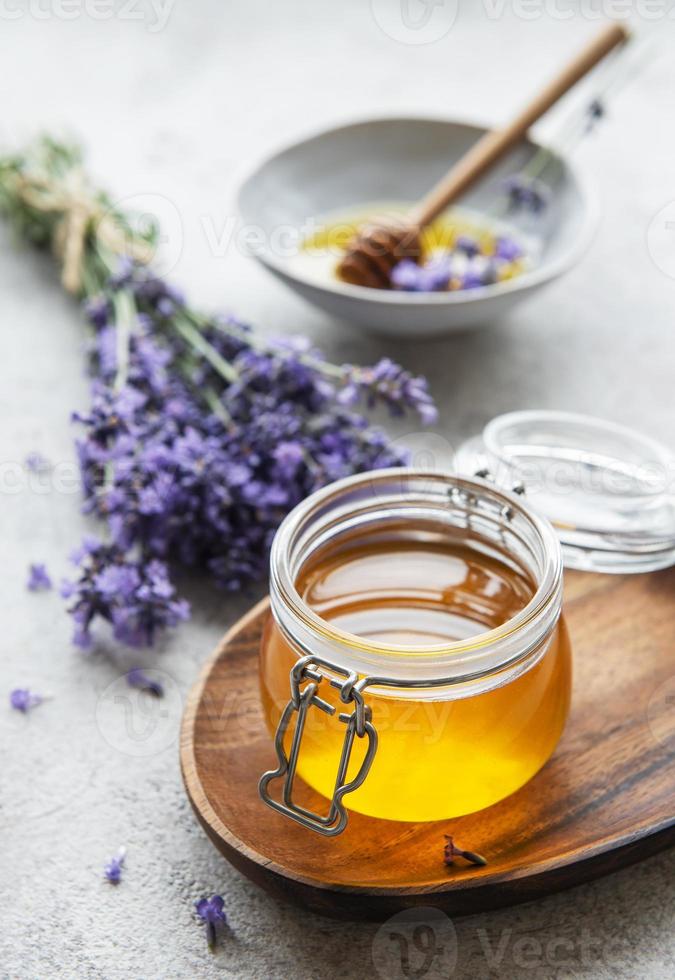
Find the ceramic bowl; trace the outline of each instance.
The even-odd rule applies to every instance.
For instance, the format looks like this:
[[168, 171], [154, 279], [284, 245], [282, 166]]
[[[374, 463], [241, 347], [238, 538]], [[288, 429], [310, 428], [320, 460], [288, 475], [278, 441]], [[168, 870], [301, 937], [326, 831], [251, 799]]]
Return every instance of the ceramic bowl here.
[[[297, 269], [297, 235], [293, 239], [293, 230], [305, 226], [308, 218], [349, 211], [376, 201], [417, 201], [485, 131], [482, 127], [459, 122], [422, 118], [380, 118], [337, 127], [291, 145], [267, 159], [248, 178], [239, 191], [238, 204], [243, 223], [257, 230], [256, 258], [293, 290], [328, 313], [379, 334], [412, 338], [435, 336], [489, 324], [506, 314], [512, 307], [575, 265], [590, 242], [597, 222], [597, 207], [570, 162], [556, 155], [547, 172], [555, 173], [555, 192], [547, 209], [536, 219], [540, 254], [534, 267], [511, 280], [466, 291], [419, 293], [371, 289], [315, 277]], [[517, 171], [540, 145], [530, 139], [502, 160], [485, 179], [461, 199], [461, 208], [484, 213], [495, 201], [501, 179]]]

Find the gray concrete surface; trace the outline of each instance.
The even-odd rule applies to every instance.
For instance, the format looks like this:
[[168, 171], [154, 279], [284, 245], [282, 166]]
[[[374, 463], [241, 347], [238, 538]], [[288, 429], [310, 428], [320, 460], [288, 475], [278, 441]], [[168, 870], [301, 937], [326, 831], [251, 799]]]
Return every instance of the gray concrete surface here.
[[[232, 213], [233, 190], [256, 158], [278, 144], [333, 121], [376, 112], [427, 112], [492, 121], [504, 118], [548, 71], [596, 26], [593, 16], [604, 4], [586, 2], [569, 21], [558, 15], [574, 5], [461, 3], [455, 24], [443, 38], [421, 46], [414, 28], [402, 28], [405, 3], [225, 2], [175, 0], [164, 26], [147, 2], [129, 0], [108, 20], [106, 3], [17, 0], [0, 5], [0, 138], [11, 147], [42, 128], [74, 132], [87, 141], [92, 168], [116, 193], [179, 219], [167, 243], [179, 253], [174, 277], [205, 305], [226, 307], [270, 331], [307, 331], [337, 358], [369, 361], [383, 350], [428, 374], [442, 409], [439, 430], [453, 443], [501, 410], [540, 406], [593, 412], [675, 442], [673, 308], [675, 285], [646, 247], [653, 217], [675, 198], [673, 113], [675, 70], [671, 54], [661, 58], [619, 99], [602, 130], [579, 151], [579, 164], [594, 177], [605, 215], [590, 253], [578, 269], [500, 324], [487, 331], [432, 344], [382, 345], [311, 310], [265, 275], [233, 245], [214, 249], [214, 234]], [[82, 370], [83, 327], [73, 304], [62, 296], [47, 260], [15, 251], [5, 230], [0, 231], [2, 546], [0, 581], [3, 704], [11, 687], [25, 684], [54, 698], [26, 717], [1, 707], [0, 976], [20, 980], [91, 978], [358, 978], [388, 975], [375, 925], [328, 922], [273, 901], [226, 865], [196, 825], [182, 789], [175, 741], [182, 699], [217, 638], [250, 601], [215, 594], [199, 582], [188, 582], [195, 617], [156, 658], [170, 692], [150, 739], [126, 736], [104, 706], [119, 689], [121, 668], [101, 653], [84, 657], [69, 646], [70, 625], [55, 594], [31, 595], [23, 587], [28, 561], [44, 560], [57, 580], [85, 526], [69, 476], [73, 455], [69, 411], [87, 403]], [[458, 978], [663, 978], [674, 975], [675, 854], [668, 852], [627, 871], [528, 906], [456, 921]], [[194, 898], [217, 891], [224, 895], [232, 929], [217, 952], [210, 955], [190, 910]], [[61, 465], [59, 480], [29, 482], [17, 465], [36, 448]], [[671, 3], [645, 5], [642, 25], [673, 46]], [[101, 881], [101, 865], [123, 843], [129, 850], [124, 881], [116, 890]], [[453, 964], [438, 961], [426, 976], [449, 976]], [[442, 19], [453, 4], [429, 10]]]

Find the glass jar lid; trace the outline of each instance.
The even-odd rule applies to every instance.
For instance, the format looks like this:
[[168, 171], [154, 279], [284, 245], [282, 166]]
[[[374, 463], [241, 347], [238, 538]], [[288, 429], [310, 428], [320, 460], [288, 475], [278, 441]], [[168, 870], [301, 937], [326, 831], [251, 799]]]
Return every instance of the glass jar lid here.
[[482, 434], [465, 442], [455, 455], [455, 469], [463, 475], [482, 475], [494, 481], [497, 486], [522, 489], [532, 509], [551, 520], [560, 538], [566, 567], [616, 573], [652, 571], [675, 564], [675, 455], [659, 442], [623, 426], [580, 414], [546, 411], [519, 411], [498, 416], [486, 425]]

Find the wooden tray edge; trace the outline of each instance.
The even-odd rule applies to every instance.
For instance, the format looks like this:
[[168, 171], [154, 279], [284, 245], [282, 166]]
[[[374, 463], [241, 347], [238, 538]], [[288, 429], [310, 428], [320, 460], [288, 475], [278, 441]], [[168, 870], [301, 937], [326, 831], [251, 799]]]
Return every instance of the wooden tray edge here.
[[[269, 597], [261, 600], [229, 629], [203, 666], [187, 697], [180, 730], [180, 768], [188, 797], [199, 822], [212, 842], [235, 868], [274, 896], [309, 908], [317, 913], [345, 919], [382, 919], [405, 907], [433, 904], [452, 914], [460, 916], [527, 902], [619, 870], [675, 845], [675, 814], [655, 831], [652, 825], [644, 825], [631, 832], [606, 838], [591, 850], [584, 848], [585, 856], [579, 860], [572, 851], [562, 860], [555, 858], [502, 875], [491, 876], [489, 883], [483, 883], [479, 877], [469, 881], [457, 877], [441, 885], [381, 887], [331, 884], [305, 875], [289, 876], [288, 871], [251, 848], [229, 831], [212, 808], [198, 776], [192, 736], [197, 710], [204, 687], [214, 665], [232, 639], [246, 629], [269, 608]], [[352, 900], [348, 906], [338, 909], [326, 897], [335, 894], [349, 896]], [[568, 869], [572, 864], [577, 868], [574, 881], [568, 881]], [[378, 905], [376, 913], [372, 908], [372, 899], [376, 895]], [[359, 897], [371, 899], [362, 903]]]

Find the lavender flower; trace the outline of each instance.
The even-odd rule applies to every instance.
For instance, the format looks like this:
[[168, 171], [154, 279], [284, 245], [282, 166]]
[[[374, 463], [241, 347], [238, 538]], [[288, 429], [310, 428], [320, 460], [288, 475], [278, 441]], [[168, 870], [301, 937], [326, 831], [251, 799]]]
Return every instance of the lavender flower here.
[[114, 638], [132, 647], [151, 646], [158, 631], [167, 626], [174, 626], [190, 617], [188, 603], [175, 597], [175, 589], [169, 580], [167, 565], [156, 558], [143, 562], [130, 560], [122, 549], [114, 545], [105, 545], [90, 539], [74, 557], [79, 563], [79, 579], [74, 582], [64, 582], [61, 595], [74, 601], [70, 607], [76, 626], [73, 642], [85, 650], [92, 645], [91, 625], [98, 616], [112, 624]]
[[433, 257], [423, 264], [419, 265], [410, 259], [403, 259], [392, 269], [391, 280], [394, 288], [410, 292], [425, 292], [438, 291], [447, 289], [451, 273], [450, 260], [448, 255], [442, 255]]
[[464, 253], [467, 257], [472, 258], [480, 254], [481, 250], [479, 243], [473, 237], [465, 235], [460, 235], [455, 242], [455, 249], [459, 252]]
[[222, 897], [218, 895], [214, 895], [209, 899], [203, 898], [195, 902], [195, 909], [198, 916], [206, 926], [207, 943], [211, 949], [215, 945], [217, 936], [217, 925], [227, 925], [227, 919], [224, 909], [224, 901]]
[[43, 455], [36, 451], [33, 451], [26, 456], [25, 461], [25, 465], [28, 470], [35, 473], [44, 473], [49, 471], [51, 464]]
[[126, 855], [126, 848], [121, 847], [115, 856], [110, 859], [104, 866], [104, 875], [109, 882], [116, 885], [120, 882]]
[[394, 288], [406, 291], [421, 291], [421, 285], [423, 271], [422, 266], [410, 258], [404, 258], [396, 264], [392, 270], [391, 277], [391, 282]]
[[85, 311], [87, 316], [94, 326], [100, 329], [106, 326], [110, 312], [111, 312], [109, 302], [105, 295], [99, 293], [89, 298], [85, 303]]
[[425, 422], [430, 423], [436, 421], [437, 415], [425, 378], [414, 376], [389, 359], [384, 357], [373, 368], [359, 368], [348, 365], [344, 367], [346, 383], [338, 395], [338, 401], [343, 404], [353, 404], [363, 396], [370, 409], [379, 401], [385, 403], [393, 415], [402, 415], [406, 409], [413, 407]]
[[26, 688], [18, 688], [11, 691], [9, 698], [11, 707], [25, 714], [34, 707], [42, 703], [44, 697], [32, 692]]
[[[69, 268], [65, 283], [77, 283], [92, 333], [88, 350], [92, 392], [87, 410], [73, 414], [80, 431], [77, 446], [86, 512], [104, 524], [101, 540], [86, 540], [75, 555], [76, 573], [62, 588], [75, 623], [74, 643], [90, 647], [97, 622], [107, 622], [117, 640], [135, 647], [153, 644], [162, 628], [175, 626], [189, 616], [189, 605], [178, 596], [170, 576], [176, 567], [204, 569], [223, 589], [240, 590], [265, 576], [272, 537], [285, 514], [306, 496], [332, 480], [358, 472], [407, 462], [407, 456], [356, 409], [384, 404], [396, 415], [415, 410], [425, 422], [434, 422], [436, 413], [425, 379], [414, 376], [386, 358], [371, 368], [331, 365], [302, 338], [263, 340], [240, 321], [218, 315], [206, 316], [188, 305], [181, 293], [132, 256], [139, 245], [127, 219], [98, 188], [90, 187], [91, 197], [106, 209], [107, 222], [92, 222], [92, 232], [83, 243], [80, 269]], [[34, 203], [48, 185], [58, 200], [70, 201], [70, 172], [75, 167], [82, 181], [80, 155], [48, 138], [28, 154], [0, 160], [0, 201], [12, 217], [21, 217], [20, 230], [38, 228], [45, 245], [68, 217], [68, 211], [43, 213]], [[119, 257], [104, 234], [115, 221], [131, 254]]]
[[606, 114], [606, 108], [603, 102], [600, 98], [594, 98], [587, 107], [585, 132], [590, 133], [595, 127], [598, 121], [602, 120]]
[[134, 668], [126, 674], [127, 682], [130, 686], [144, 691], [156, 697], [163, 697], [163, 688], [160, 682], [150, 679], [141, 668]]
[[447, 289], [451, 275], [451, 257], [449, 253], [439, 253], [431, 256], [424, 265], [424, 272], [425, 276], [424, 281], [427, 291], [439, 291]]
[[509, 236], [505, 235], [500, 235], [496, 240], [494, 253], [496, 257], [507, 262], [514, 262], [523, 257], [523, 249], [516, 240]]
[[485, 273], [469, 269], [461, 278], [461, 288], [464, 290], [469, 290], [481, 287], [486, 285]]
[[507, 196], [510, 210], [515, 211], [523, 210], [535, 214], [539, 214], [547, 207], [550, 196], [550, 190], [543, 182], [535, 178], [531, 178], [523, 174], [514, 174], [505, 179], [502, 184], [504, 191]]
[[[408, 259], [403, 260], [394, 267], [392, 278], [395, 288], [413, 292], [431, 292], [451, 289], [471, 290], [498, 281], [498, 266], [513, 262], [523, 256], [523, 248], [512, 238], [503, 234], [495, 239], [493, 257], [483, 257], [476, 241], [468, 236], [460, 236], [457, 240], [454, 251], [434, 255], [420, 266]], [[351, 386], [339, 396], [349, 404], [357, 389]], [[453, 266], [453, 260], [460, 256], [459, 263]], [[420, 412], [420, 405], [416, 403], [416, 410]]]
[[44, 564], [40, 563], [34, 563], [29, 566], [29, 575], [26, 586], [30, 591], [50, 590], [52, 587], [52, 582]]

